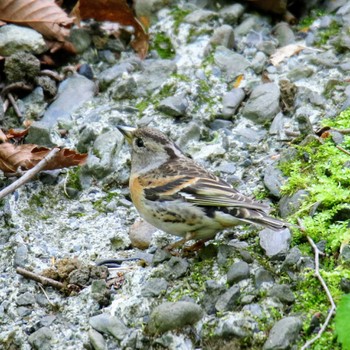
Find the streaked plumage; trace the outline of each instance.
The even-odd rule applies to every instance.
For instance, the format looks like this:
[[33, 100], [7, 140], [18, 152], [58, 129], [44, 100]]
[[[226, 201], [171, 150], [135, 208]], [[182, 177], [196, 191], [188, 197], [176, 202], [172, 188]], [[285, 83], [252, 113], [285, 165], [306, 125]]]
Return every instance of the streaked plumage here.
[[272, 217], [267, 214], [269, 207], [243, 195], [226, 182], [208, 171], [185, 156], [177, 146], [165, 135], [158, 130], [146, 127], [137, 129], [129, 127], [119, 126], [118, 128], [132, 146], [131, 173], [129, 185], [133, 202], [142, 217], [151, 224], [168, 233], [185, 238], [180, 243], [193, 239], [209, 239], [214, 237], [216, 233], [222, 230], [242, 223], [257, 224], [277, 230], [287, 227], [286, 223]]

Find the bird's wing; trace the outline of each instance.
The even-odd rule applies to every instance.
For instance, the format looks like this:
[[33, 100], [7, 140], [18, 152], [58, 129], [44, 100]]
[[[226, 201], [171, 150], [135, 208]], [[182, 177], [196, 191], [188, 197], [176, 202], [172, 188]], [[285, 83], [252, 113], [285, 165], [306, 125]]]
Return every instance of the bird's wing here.
[[220, 179], [216, 178], [197, 178], [196, 181], [183, 188], [179, 191], [179, 195], [183, 196], [186, 201], [194, 203], [200, 206], [234, 207], [239, 208], [255, 209], [256, 210], [268, 211], [269, 207], [263, 204], [257, 202], [243, 195], [233, 188], [227, 183]]

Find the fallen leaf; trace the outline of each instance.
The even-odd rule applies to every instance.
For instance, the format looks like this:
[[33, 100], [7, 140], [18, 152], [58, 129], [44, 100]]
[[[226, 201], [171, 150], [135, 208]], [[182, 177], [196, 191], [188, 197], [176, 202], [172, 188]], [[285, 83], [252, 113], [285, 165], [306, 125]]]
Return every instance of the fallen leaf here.
[[9, 129], [6, 135], [6, 136], [8, 140], [13, 138], [20, 139], [21, 139], [27, 135], [29, 130], [28, 128], [23, 130], [21, 129]]
[[[15, 145], [6, 141], [5, 143], [0, 144], [0, 170], [6, 173], [16, 173], [20, 167], [23, 170], [27, 170], [32, 168], [48, 154], [52, 149], [31, 144]], [[59, 169], [72, 166], [82, 165], [86, 162], [87, 154], [80, 154], [72, 150], [66, 148], [61, 150], [51, 162], [47, 164], [44, 170], [48, 170]]]
[[2, 130], [0, 128], [0, 141], [1, 143], [6, 142], [8, 141], [6, 136]]
[[41, 33], [46, 39], [58, 41], [64, 43], [66, 38], [69, 34], [69, 29], [65, 27], [73, 24], [73, 18], [69, 18], [67, 14], [52, 0], [0, 0], [0, 20], [12, 23], [15, 23], [29, 26]]
[[130, 44], [142, 59], [146, 57], [148, 50], [148, 43], [149, 37], [145, 30], [145, 29], [141, 22], [135, 17], [132, 9], [127, 4], [126, 0], [79, 0], [79, 1], [72, 12], [80, 19], [88, 19], [92, 18], [98, 21], [106, 21], [117, 22], [124, 26], [131, 26], [135, 29], [134, 38]]
[[290, 44], [276, 50], [276, 52], [271, 55], [270, 59], [271, 63], [275, 66], [278, 66], [284, 59], [292, 56], [298, 54], [298, 53], [306, 48], [305, 46], [298, 44]]
[[244, 75], [242, 74], [238, 76], [233, 84], [233, 88], [238, 88], [241, 84], [244, 78]]

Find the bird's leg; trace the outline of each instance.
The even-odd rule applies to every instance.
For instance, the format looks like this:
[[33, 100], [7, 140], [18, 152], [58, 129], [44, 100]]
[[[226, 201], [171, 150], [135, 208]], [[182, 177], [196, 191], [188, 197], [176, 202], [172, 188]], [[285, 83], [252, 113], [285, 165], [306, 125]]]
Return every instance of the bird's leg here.
[[195, 238], [196, 233], [194, 232], [188, 232], [183, 239], [177, 241], [165, 247], [165, 250], [170, 251], [176, 248], [178, 248], [184, 245], [186, 242], [191, 240]]
[[190, 246], [188, 247], [184, 247], [184, 249], [183, 250], [187, 252], [193, 252], [201, 250], [204, 246], [206, 242], [212, 239], [213, 238], [209, 238], [205, 239], [199, 240]]

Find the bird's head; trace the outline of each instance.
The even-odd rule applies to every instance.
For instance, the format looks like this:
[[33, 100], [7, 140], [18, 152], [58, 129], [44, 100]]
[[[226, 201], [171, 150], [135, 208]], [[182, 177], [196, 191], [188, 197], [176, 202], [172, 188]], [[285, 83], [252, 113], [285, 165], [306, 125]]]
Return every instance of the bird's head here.
[[131, 154], [132, 172], [143, 173], [158, 167], [169, 160], [172, 159], [184, 156], [181, 150], [177, 147], [175, 143], [159, 130], [147, 127], [136, 128], [128, 126], [117, 126], [118, 130], [123, 134], [125, 138], [131, 146]]

